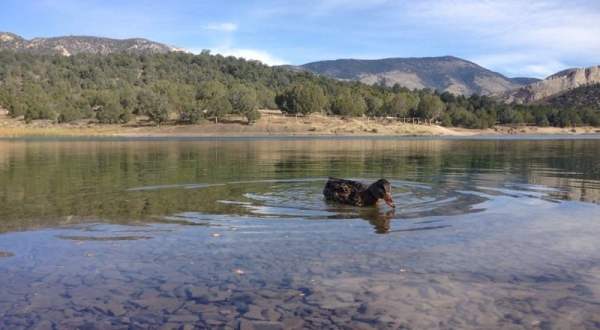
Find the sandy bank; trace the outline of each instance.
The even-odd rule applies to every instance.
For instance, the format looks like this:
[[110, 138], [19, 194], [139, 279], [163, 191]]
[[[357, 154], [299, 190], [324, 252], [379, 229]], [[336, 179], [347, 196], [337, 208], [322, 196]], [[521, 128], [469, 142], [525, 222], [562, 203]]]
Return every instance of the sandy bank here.
[[217, 124], [207, 121], [194, 125], [183, 125], [174, 123], [158, 127], [143, 121], [122, 125], [101, 125], [85, 121], [66, 124], [55, 124], [48, 121], [35, 121], [28, 124], [21, 120], [0, 116], [0, 137], [53, 136], [102, 136], [125, 137], [175, 137], [240, 136], [310, 136], [315, 135], [348, 136], [471, 136], [479, 135], [558, 134], [595, 134], [600, 133], [600, 128], [586, 127], [571, 128], [539, 127], [515, 127], [501, 126], [484, 130], [457, 128], [450, 128], [433, 125], [421, 125], [404, 123], [393, 120], [377, 120], [362, 118], [336, 118], [318, 115], [313, 115], [309, 117], [294, 117], [272, 116], [262, 116], [258, 122], [252, 125], [248, 125], [241, 120], [233, 119], [227, 122]]

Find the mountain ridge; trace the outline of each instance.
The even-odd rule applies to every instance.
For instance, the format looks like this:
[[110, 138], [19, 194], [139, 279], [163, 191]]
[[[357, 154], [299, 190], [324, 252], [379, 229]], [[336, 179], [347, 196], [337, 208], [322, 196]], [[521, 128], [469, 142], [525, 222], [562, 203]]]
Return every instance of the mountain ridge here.
[[391, 86], [397, 83], [402, 86], [411, 89], [419, 89], [426, 88], [466, 95], [475, 94], [489, 95], [500, 94], [523, 86], [532, 81], [538, 81], [534, 78], [508, 78], [498, 73], [485, 68], [475, 63], [453, 56], [448, 55], [437, 57], [412, 57], [404, 58], [396, 57], [366, 60], [358, 59], [342, 59], [313, 62], [291, 68], [297, 70], [303, 70], [341, 80], [355, 80], [370, 84], [382, 84]]
[[[581, 86], [600, 83], [600, 66], [585, 68], [571, 68], [556, 73], [543, 80], [525, 77], [510, 78], [481, 66], [473, 62], [450, 55], [435, 57], [392, 57], [380, 59], [356, 59], [350, 58], [312, 62], [298, 66], [287, 65], [282, 67], [292, 70], [309, 72], [340, 80], [357, 81], [372, 85], [377, 84], [392, 86], [396, 84], [411, 89], [429, 89], [461, 95], [479, 94], [499, 97], [504, 102], [521, 104], [538, 102]], [[142, 38], [115, 39], [103, 37], [74, 35], [66, 36], [27, 39], [17, 34], [9, 32], [0, 32], [0, 50], [10, 50], [41, 55], [62, 55], [67, 56], [84, 53], [104, 55], [121, 52], [133, 54], [162, 54], [184, 50], [161, 43]]]
[[68, 56], [82, 53], [101, 54], [106, 55], [106, 54], [122, 52], [136, 54], [148, 54], [165, 53], [184, 50], [142, 38], [115, 39], [103, 37], [89, 36], [80, 36], [76, 35], [42, 38], [25, 39], [24, 37], [10, 32], [0, 32], [0, 50], [11, 50], [42, 55], [61, 55]]

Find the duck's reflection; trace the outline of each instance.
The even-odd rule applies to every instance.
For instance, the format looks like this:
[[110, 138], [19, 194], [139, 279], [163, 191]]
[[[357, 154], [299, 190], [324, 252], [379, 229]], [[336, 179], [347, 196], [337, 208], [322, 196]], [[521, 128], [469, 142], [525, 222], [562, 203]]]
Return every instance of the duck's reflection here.
[[[381, 212], [381, 210], [375, 208], [373, 209], [366, 209], [360, 212], [359, 215], [362, 218], [368, 221], [372, 225], [375, 230], [375, 234], [386, 234], [398, 232], [409, 232], [429, 230], [434, 230], [448, 228], [452, 226], [448, 225], [441, 225], [421, 226], [419, 227], [391, 230], [391, 221], [396, 215], [395, 209], [385, 212]], [[424, 222], [420, 223], [423, 224]]]
[[395, 209], [390, 210], [383, 212], [377, 208], [363, 209], [359, 214], [360, 217], [368, 221], [374, 227], [376, 234], [385, 234], [390, 232], [391, 226], [391, 220], [395, 215]]

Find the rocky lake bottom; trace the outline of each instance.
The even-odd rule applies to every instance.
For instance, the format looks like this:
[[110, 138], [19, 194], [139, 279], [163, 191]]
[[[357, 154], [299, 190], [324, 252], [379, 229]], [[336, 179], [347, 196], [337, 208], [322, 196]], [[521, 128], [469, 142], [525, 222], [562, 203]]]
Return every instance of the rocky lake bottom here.
[[[457, 328], [594, 329], [600, 328], [600, 250], [597, 243], [600, 232], [600, 175], [596, 167], [598, 141], [370, 141], [114, 142], [0, 142], [0, 184], [0, 325], [1, 329], [207, 329], [450, 329]], [[384, 176], [391, 181], [397, 210], [385, 207], [362, 209], [325, 203], [320, 191], [329, 174], [369, 182]]]

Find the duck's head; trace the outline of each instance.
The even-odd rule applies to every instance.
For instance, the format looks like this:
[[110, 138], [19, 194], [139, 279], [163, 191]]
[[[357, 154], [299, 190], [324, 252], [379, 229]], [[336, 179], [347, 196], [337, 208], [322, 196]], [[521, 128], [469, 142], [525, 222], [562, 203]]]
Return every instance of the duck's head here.
[[383, 199], [387, 205], [393, 208], [396, 208], [391, 194], [391, 185], [386, 179], [381, 179], [369, 186], [368, 190], [372, 196], [378, 199]]

